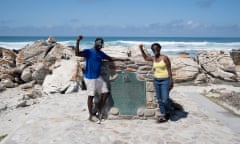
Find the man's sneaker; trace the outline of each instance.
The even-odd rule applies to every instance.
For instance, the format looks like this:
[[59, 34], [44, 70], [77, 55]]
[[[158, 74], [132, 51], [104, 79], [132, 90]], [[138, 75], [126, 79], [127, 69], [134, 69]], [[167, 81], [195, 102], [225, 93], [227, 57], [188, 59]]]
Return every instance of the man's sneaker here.
[[101, 124], [101, 120], [97, 120], [96, 122], [97, 124]]

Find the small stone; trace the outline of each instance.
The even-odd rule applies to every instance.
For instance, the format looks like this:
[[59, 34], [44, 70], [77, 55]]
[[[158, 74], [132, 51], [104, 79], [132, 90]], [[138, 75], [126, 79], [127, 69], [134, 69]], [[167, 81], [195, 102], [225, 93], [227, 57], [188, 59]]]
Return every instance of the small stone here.
[[109, 112], [110, 114], [114, 115], [118, 115], [119, 113], [119, 109], [115, 107], [112, 107]]

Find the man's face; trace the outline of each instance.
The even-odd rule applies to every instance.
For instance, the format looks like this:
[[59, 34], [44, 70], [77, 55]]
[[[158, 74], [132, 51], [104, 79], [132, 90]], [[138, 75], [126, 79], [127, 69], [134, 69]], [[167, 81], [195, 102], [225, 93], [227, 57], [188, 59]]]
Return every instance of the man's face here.
[[103, 49], [104, 44], [105, 43], [101, 40], [97, 40], [95, 43], [95, 46], [99, 51], [102, 47]]

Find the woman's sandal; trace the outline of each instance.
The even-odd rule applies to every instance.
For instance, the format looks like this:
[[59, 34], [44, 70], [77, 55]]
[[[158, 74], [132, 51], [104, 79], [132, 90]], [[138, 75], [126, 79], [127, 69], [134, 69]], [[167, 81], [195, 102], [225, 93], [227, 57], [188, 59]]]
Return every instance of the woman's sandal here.
[[164, 115], [159, 115], [161, 116], [157, 116], [157, 122], [166, 122], [167, 120], [166, 116]]

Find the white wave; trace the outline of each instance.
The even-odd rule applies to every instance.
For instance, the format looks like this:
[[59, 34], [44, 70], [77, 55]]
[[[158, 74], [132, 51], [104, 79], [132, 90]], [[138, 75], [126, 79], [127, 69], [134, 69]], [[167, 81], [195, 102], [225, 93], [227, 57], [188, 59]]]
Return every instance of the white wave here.
[[[162, 51], [169, 52], [173, 52], [190, 51], [209, 50], [224, 50], [239, 49], [240, 47], [240, 42], [211, 42], [207, 41], [197, 42], [189, 42], [179, 41], [181, 42], [173, 41], [158, 41], [130, 40], [118, 40], [114, 41], [106, 41], [104, 45], [113, 46], [132, 47], [140, 44], [144, 44], [146, 48], [150, 49], [152, 43], [160, 43], [162, 46]], [[0, 42], [0, 47], [2, 47], [10, 49], [20, 49], [24, 47], [29, 44], [33, 44], [33, 41], [30, 41], [26, 42]], [[84, 49], [93, 47], [94, 42], [92, 41], [81, 41], [80, 44], [80, 48]], [[58, 41], [58, 43], [69, 46], [75, 46], [76, 44], [76, 40], [67, 40], [65, 41]]]
[[[84, 42], [80, 42], [80, 46], [78, 46], [82, 49], [84, 49], [91, 48], [93, 46], [93, 42], [86, 42], [82, 41]], [[57, 43], [63, 44], [61, 45], [71, 46], [75, 46], [76, 45], [76, 41], [75, 40], [72, 40], [68, 41], [60, 41]]]
[[112, 41], [108, 43], [111, 45], [121, 45], [130, 47], [135, 45], [144, 44], [146, 48], [150, 48], [151, 44], [156, 43], [160, 43], [163, 49], [164, 51], [164, 49], [168, 51], [180, 51], [197, 50], [213, 50], [211, 49], [219, 50], [223, 49], [228, 50], [239, 48], [240, 48], [240, 42], [228, 42], [224, 43], [220, 42], [205, 42], [207, 41], [201, 42], [185, 42], [167, 41], [126, 41], [121, 40], [117, 41]]
[[152, 44], [152, 42], [142, 41], [129, 41], [117, 40], [119, 41], [115, 41], [107, 42], [111, 45], [120, 45], [118, 44], [126, 45], [130, 45], [128, 46], [135, 45], [144, 44], [148, 45]]
[[76, 41], [59, 41], [58, 43], [65, 45], [75, 45]]
[[24, 47], [29, 44], [32, 44], [34, 42], [30, 41], [28, 42], [0, 42], [0, 47], [6, 48], [9, 49], [20, 49]]

